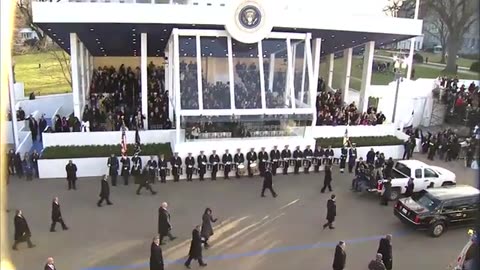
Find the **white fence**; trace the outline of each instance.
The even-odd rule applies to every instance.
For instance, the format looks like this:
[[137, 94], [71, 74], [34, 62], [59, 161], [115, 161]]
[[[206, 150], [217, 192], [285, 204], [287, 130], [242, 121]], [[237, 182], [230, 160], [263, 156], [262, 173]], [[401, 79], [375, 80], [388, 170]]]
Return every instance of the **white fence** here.
[[[14, 144], [13, 126], [12, 121], [6, 121], [6, 123], [4, 126], [6, 129], [6, 143], [9, 144]], [[25, 121], [17, 121], [17, 124], [18, 130], [22, 130], [23, 129], [25, 125]], [[22, 138], [20, 138], [20, 141], [22, 141]]]
[[32, 100], [25, 100], [17, 102], [15, 107], [17, 110], [20, 106], [24, 110], [27, 116], [33, 112], [38, 110], [40, 114], [44, 114], [48, 117], [54, 113], [60, 106], [67, 110], [71, 110], [73, 113], [73, 98], [71, 93], [67, 94], [60, 94], [56, 95], [40, 96], [36, 97], [36, 99]]
[[314, 138], [344, 137], [346, 129], [348, 132], [348, 136], [351, 137], [376, 136], [382, 136], [395, 135], [395, 124], [382, 124], [384, 125], [366, 126], [362, 125], [354, 126], [321, 126], [309, 127], [310, 131], [306, 131], [306, 133], [310, 132], [309, 134]]

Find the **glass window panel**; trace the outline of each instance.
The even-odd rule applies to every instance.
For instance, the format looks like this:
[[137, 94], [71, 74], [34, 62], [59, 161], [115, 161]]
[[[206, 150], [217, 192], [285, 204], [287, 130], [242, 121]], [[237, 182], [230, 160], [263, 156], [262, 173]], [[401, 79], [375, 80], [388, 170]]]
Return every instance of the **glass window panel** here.
[[290, 96], [290, 92], [286, 90], [288, 61], [286, 40], [274, 39], [264, 39], [262, 42], [263, 54], [264, 76], [265, 80], [266, 108], [291, 108]]
[[295, 98], [298, 100], [302, 100], [301, 96], [301, 92], [303, 84], [303, 69], [305, 57], [304, 56], [304, 49], [305, 45], [304, 41], [298, 42], [292, 41], [292, 54], [294, 57], [293, 59], [294, 63], [293, 68], [294, 66], [294, 86]]
[[230, 90], [229, 71], [228, 56], [227, 37], [201, 37], [202, 67], [203, 95], [203, 109], [231, 109], [230, 96]]
[[179, 37], [180, 61], [180, 84], [181, 106], [182, 109], [199, 109], [198, 98], [197, 62], [196, 43], [196, 37], [183, 37]]
[[235, 106], [238, 109], [247, 109], [262, 108], [261, 97], [260, 74], [258, 65], [259, 61], [258, 54], [258, 44], [246, 44], [236, 41], [232, 41], [234, 76]]

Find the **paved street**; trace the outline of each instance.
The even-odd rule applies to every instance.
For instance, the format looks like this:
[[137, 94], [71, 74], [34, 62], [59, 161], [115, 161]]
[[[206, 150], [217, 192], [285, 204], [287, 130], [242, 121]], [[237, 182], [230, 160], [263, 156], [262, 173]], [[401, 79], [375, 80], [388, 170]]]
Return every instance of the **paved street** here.
[[[378, 199], [365, 194], [352, 193], [349, 189], [352, 176], [339, 174], [335, 168], [333, 187], [337, 198], [337, 221], [335, 230], [322, 230], [321, 225], [325, 222], [326, 202], [330, 194], [320, 194], [324, 173], [295, 176], [277, 176], [274, 181], [279, 197], [272, 199], [269, 193], [266, 198], [260, 198], [261, 180], [248, 178], [187, 183], [183, 182], [153, 185], [159, 194], [152, 196], [145, 192], [140, 196], [135, 195], [135, 185], [112, 187], [111, 199], [114, 205], [100, 208], [96, 206], [99, 190], [99, 179], [79, 179], [77, 191], [66, 191], [66, 180], [36, 180], [31, 183], [12, 178], [9, 188], [9, 209], [22, 208], [33, 233], [32, 239], [37, 247], [29, 250], [24, 243], [19, 246], [19, 250], [11, 253], [18, 270], [40, 269], [49, 255], [55, 258], [58, 269], [88, 270], [148, 269], [149, 250], [151, 241], [157, 230], [157, 210], [163, 200], [169, 202], [173, 226], [173, 234], [179, 237], [173, 242], [167, 242], [163, 249], [165, 259], [172, 263], [165, 268], [171, 270], [184, 269], [183, 261], [188, 252], [191, 231], [194, 225], [200, 223], [205, 207], [211, 207], [218, 218], [214, 235], [211, 240], [212, 247], [203, 253], [210, 270], [254, 270], [331, 269], [334, 247], [339, 240], [347, 240], [347, 269], [366, 269], [368, 263], [375, 254], [379, 238], [386, 233], [393, 233], [394, 269], [412, 269], [435, 270], [445, 269], [453, 261], [467, 240], [466, 229], [451, 230], [437, 240], [423, 233], [409, 230], [394, 217], [391, 205], [387, 207], [380, 206]], [[56, 233], [49, 233], [51, 198], [59, 195], [64, 219], [71, 230], [63, 232], [58, 224]], [[475, 171], [463, 167], [461, 161], [453, 163], [433, 162], [455, 172], [460, 183], [473, 184]], [[13, 237], [13, 226], [9, 227], [10, 242]], [[13, 225], [13, 209], [9, 214]], [[193, 261], [192, 268], [197, 269], [198, 265]], [[426, 160], [417, 153], [417, 159]]]

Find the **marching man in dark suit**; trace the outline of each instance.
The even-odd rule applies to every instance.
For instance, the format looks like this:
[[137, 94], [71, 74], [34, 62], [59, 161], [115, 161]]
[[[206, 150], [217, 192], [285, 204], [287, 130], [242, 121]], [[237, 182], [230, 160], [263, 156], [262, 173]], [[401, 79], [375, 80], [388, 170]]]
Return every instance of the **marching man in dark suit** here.
[[349, 173], [352, 173], [353, 169], [356, 164], [357, 154], [356, 144], [354, 143], [353, 142], [349, 150], [348, 170]]
[[21, 210], [17, 210], [16, 215], [14, 219], [14, 243], [12, 247], [13, 250], [17, 250], [17, 245], [22, 242], [27, 242], [29, 248], [32, 248], [36, 246], [31, 242], [31, 232], [29, 228], [28, 224], [24, 216], [23, 215]]
[[265, 147], [262, 147], [260, 152], [258, 153], [259, 165], [260, 176], [264, 176], [266, 169], [266, 161], [267, 163], [269, 156], [268, 158], [268, 154], [265, 150]]
[[257, 155], [254, 150], [254, 148], [251, 148], [250, 152], [247, 153], [246, 157], [247, 161], [247, 165], [248, 175], [249, 177], [253, 177], [253, 171], [251, 167], [249, 166], [253, 163], [256, 163], [257, 161]]
[[275, 176], [277, 172], [277, 169], [279, 165], [279, 161], [281, 157], [281, 154], [279, 150], [278, 151], [276, 144], [273, 149], [270, 153], [270, 157], [272, 164], [271, 172], [273, 176]]
[[144, 188], [150, 191], [152, 195], [155, 195], [156, 193], [152, 188], [150, 184], [149, 178], [149, 174], [148, 169], [149, 168], [145, 167], [142, 173], [136, 176], [135, 177], [135, 183], [139, 185], [136, 192], [137, 195], [140, 195], [140, 192], [142, 188]]
[[47, 258], [47, 261], [44, 267], [44, 270], [56, 270], [56, 268], [54, 264], [54, 259], [52, 257], [48, 257], [50, 258]]
[[286, 145], [285, 146], [284, 151], [283, 149], [281, 153], [281, 157], [282, 159], [284, 164], [283, 171], [283, 175], [287, 175], [288, 173], [289, 164], [289, 160], [292, 156], [291, 151], [287, 148], [290, 146]]
[[185, 267], [189, 269], [190, 269], [190, 264], [192, 260], [197, 260], [200, 266], [204, 267], [208, 265], [203, 261], [202, 254], [202, 242], [200, 234], [200, 225], [196, 225], [193, 231], [192, 232], [192, 239], [189, 252], [189, 256], [186, 262], [185, 263]]
[[317, 160], [316, 166], [315, 164], [314, 167], [314, 172], [318, 173], [319, 171], [319, 167], [321, 166], [322, 162], [322, 158], [324, 155], [324, 151], [322, 147], [318, 145], [314, 152], [314, 156]]
[[238, 166], [241, 164], [243, 165], [245, 160], [243, 153], [241, 153], [241, 149], [239, 148], [238, 147], [237, 152], [234, 156], [234, 161], [237, 167], [236, 172], [235, 171], [236, 178], [238, 178], [240, 177], [239, 170]]
[[389, 234], [380, 240], [378, 249], [377, 253], [382, 254], [382, 259], [386, 269], [391, 270], [392, 268], [393, 263], [392, 246], [391, 242], [392, 236], [393, 235]]
[[113, 154], [111, 154], [111, 155], [107, 162], [107, 166], [109, 167], [109, 175], [111, 176], [112, 186], [116, 186], [117, 180], [118, 171], [119, 167], [119, 163], [117, 157]]
[[274, 191], [273, 186], [273, 179], [272, 174], [269, 169], [265, 173], [264, 177], [262, 190], [261, 195], [261, 197], [265, 197], [265, 195], [264, 194], [267, 189], [270, 190], [271, 193], [274, 198], [277, 197], [277, 193]]
[[346, 166], [347, 155], [348, 151], [346, 147], [346, 145], [343, 145], [342, 149], [341, 147], [340, 164], [340, 172], [343, 174]]
[[334, 259], [332, 267], [333, 267], [333, 270], [344, 270], [346, 265], [346, 261], [345, 242], [340, 240], [335, 249]]
[[299, 169], [302, 165], [303, 153], [300, 149], [300, 146], [297, 146], [295, 151], [293, 153], [293, 157], [295, 160], [294, 174], [298, 174], [299, 173]]
[[159, 207], [158, 227], [158, 231], [160, 240], [160, 245], [163, 245], [163, 238], [167, 236], [172, 241], [177, 238], [171, 234], [172, 225], [171, 227], [170, 218], [170, 214], [167, 209], [168, 205], [166, 202], [162, 202], [160, 209]]
[[329, 164], [325, 165], [325, 169], [324, 184], [321, 190], [321, 193], [324, 193], [327, 187], [331, 193], [332, 189], [331, 185], [332, 179], [332, 174], [331, 165], [327, 165]]
[[76, 165], [71, 161], [73, 160], [69, 160], [68, 164], [66, 166], [66, 170], [68, 185], [68, 190], [70, 190], [73, 188], [75, 191], [76, 189], [76, 183], [77, 177], [76, 175], [77, 169]]
[[304, 173], [308, 174], [311, 166], [311, 159], [313, 156], [313, 152], [310, 148], [310, 145], [307, 145], [307, 146], [303, 153], [303, 157], [307, 160], [304, 160], [305, 163], [304, 168]]
[[220, 160], [219, 156], [216, 154], [216, 150], [213, 150], [212, 153], [209, 158], [209, 163], [210, 163], [212, 167], [211, 176], [211, 180], [216, 180], [216, 173], [217, 175]]
[[231, 165], [233, 160], [232, 155], [228, 152], [228, 148], [227, 150], [226, 148], [225, 153], [222, 157], [222, 162], [224, 165], [224, 179], [229, 179], [229, 173], [231, 170]]
[[124, 185], [128, 185], [129, 184], [130, 168], [130, 158], [127, 156], [122, 156], [121, 160], [120, 161], [122, 165], [121, 174], [124, 180]]
[[154, 156], [151, 156], [151, 159], [147, 161], [146, 167], [148, 171], [148, 182], [154, 184], [155, 182], [156, 171], [158, 166], [157, 167], [157, 162], [154, 158]]
[[59, 222], [61, 225], [63, 230], [68, 230], [68, 228], [64, 222], [61, 212], [60, 208], [59, 201], [58, 197], [53, 198], [51, 215], [52, 223], [50, 228], [50, 232], [55, 232], [55, 227], [57, 222]]
[[172, 173], [174, 178], [174, 182], [178, 182], [181, 170], [182, 162], [181, 158], [178, 156], [178, 152], [175, 152], [173, 158], [172, 156], [171, 161]]
[[192, 181], [192, 177], [195, 164], [195, 160], [193, 156], [192, 158], [192, 153], [188, 153], [188, 157], [185, 158], [186, 172], [187, 177], [187, 181]]
[[[158, 162], [158, 171], [161, 183], [166, 183], [166, 179], [168, 164], [167, 160], [165, 158], [164, 154], [161, 154], [159, 159]], [[155, 173], [153, 170], [153, 180], [155, 177]], [[149, 175], [152, 173], [148, 172]]]
[[159, 236], [155, 236], [151, 244], [150, 263], [150, 270], [164, 270], [164, 262], [163, 257], [162, 250], [160, 246], [160, 238]]
[[329, 229], [334, 229], [333, 224], [334, 220], [335, 222], [336, 212], [336, 203], [335, 198], [337, 197], [333, 194], [332, 194], [330, 199], [327, 202], [327, 215], [326, 217], [327, 221], [328, 222], [323, 225], [323, 229], [329, 227]]
[[197, 161], [199, 172], [199, 179], [200, 181], [204, 181], [204, 176], [206, 172], [207, 166], [207, 158], [205, 154], [204, 156], [204, 151], [200, 151], [200, 155], [197, 157]]
[[108, 181], [108, 177], [109, 176], [105, 175], [102, 177], [101, 184], [101, 188], [100, 193], [99, 195], [100, 199], [97, 203], [97, 206], [100, 207], [102, 206], [103, 201], [106, 201], [108, 206], [114, 204], [109, 200], [110, 190], [109, 184]]

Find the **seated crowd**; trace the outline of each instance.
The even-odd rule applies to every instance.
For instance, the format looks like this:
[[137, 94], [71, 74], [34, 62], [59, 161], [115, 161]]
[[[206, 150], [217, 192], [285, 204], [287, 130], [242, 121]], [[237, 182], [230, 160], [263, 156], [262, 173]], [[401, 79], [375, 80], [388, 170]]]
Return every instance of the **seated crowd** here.
[[318, 114], [317, 115], [317, 126], [328, 125], [376, 125], [383, 124], [386, 119], [385, 115], [381, 111], [377, 113], [376, 108], [372, 107], [368, 108], [367, 112], [361, 113], [358, 110], [354, 102], [348, 105], [344, 104], [342, 101], [342, 95], [341, 91], [337, 91], [334, 93], [323, 91], [317, 97], [316, 105]]

